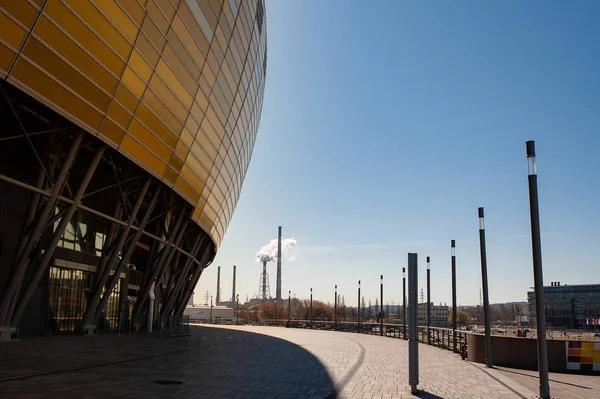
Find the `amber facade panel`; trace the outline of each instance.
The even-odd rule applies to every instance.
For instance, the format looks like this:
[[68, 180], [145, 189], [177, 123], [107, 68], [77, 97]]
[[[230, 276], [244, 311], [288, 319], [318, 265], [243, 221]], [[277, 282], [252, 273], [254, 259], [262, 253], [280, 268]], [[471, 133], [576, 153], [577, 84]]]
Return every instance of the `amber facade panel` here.
[[252, 153], [261, 113], [266, 70], [266, 36], [264, 0], [48, 0], [44, 2], [28, 0], [0, 0], [0, 76], [104, 141], [159, 178], [196, 208], [192, 218], [219, 244], [230, 221]]

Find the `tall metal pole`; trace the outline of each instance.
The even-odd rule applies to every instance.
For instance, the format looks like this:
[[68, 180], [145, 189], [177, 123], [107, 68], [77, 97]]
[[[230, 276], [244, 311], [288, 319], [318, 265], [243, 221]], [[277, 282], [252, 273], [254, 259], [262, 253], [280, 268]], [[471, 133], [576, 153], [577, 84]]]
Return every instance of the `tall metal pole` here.
[[457, 341], [456, 337], [457, 321], [457, 312], [456, 289], [456, 267], [455, 244], [455, 240], [451, 240], [451, 255], [452, 277], [452, 318], [453, 340], [453, 352], [456, 353], [457, 351]]
[[483, 300], [484, 319], [485, 327], [485, 345], [486, 365], [489, 369], [493, 367], [492, 356], [491, 331], [490, 321], [488, 287], [486, 245], [485, 236], [484, 213], [484, 207], [478, 208], [479, 224], [480, 249], [482, 278]]
[[313, 291], [311, 287], [310, 289], [310, 328], [314, 327], [313, 326], [313, 300], [312, 295]]
[[236, 265], [233, 265], [233, 276], [232, 295], [232, 301], [236, 300], [237, 296], [236, 295]]
[[384, 315], [383, 308], [383, 275], [381, 275], [380, 278], [380, 310], [379, 314], [380, 318], [380, 335], [383, 336], [383, 319]]
[[358, 313], [357, 322], [357, 326], [360, 326], [361, 305], [361, 282], [359, 279], [358, 284]]
[[217, 268], [217, 285], [215, 302], [216, 306], [219, 306], [220, 304], [220, 272], [221, 268], [219, 265]]
[[535, 141], [527, 141], [526, 144], [528, 167], [528, 178], [530, 206], [531, 233], [534, 277], [534, 283], [535, 305], [537, 328], [538, 362], [540, 389], [540, 398], [545, 399], [550, 398], [550, 394], [548, 374], [548, 361], [546, 337], [545, 314], [545, 299], [544, 295], [540, 228], [536, 162], [535, 145]]
[[428, 344], [431, 344], [431, 335], [430, 331], [431, 321], [431, 300], [430, 293], [431, 295], [430, 273], [430, 258], [428, 255], [426, 259], [427, 261], [427, 315], [427, 338]]
[[276, 288], [276, 295], [275, 297], [277, 301], [280, 301], [280, 303], [283, 303], [281, 290], [282, 286], [282, 247], [281, 249], [282, 241], [282, 227], [278, 225], [278, 238], [277, 265]]
[[212, 316], [213, 306], [213, 296], [211, 295], [210, 312], [210, 322], [212, 325], [212, 320], [213, 320]]
[[405, 340], [407, 339], [406, 332], [406, 271], [405, 267], [402, 268], [403, 278], [403, 339]]
[[277, 298], [275, 298], [274, 303], [274, 316], [276, 322], [277, 320]]
[[288, 326], [291, 327], [291, 290], [289, 290], [288, 301]]
[[409, 278], [409, 333], [410, 337], [409, 346], [409, 384], [411, 387], [411, 393], [416, 395], [419, 381], [418, 352], [418, 325], [417, 310], [418, 273], [418, 255], [415, 253], [409, 253], [408, 256]]
[[335, 285], [335, 290], [334, 307], [334, 326], [337, 327], [337, 285]]
[[237, 294], [236, 297], [237, 306], [236, 315], [236, 324], [239, 324], [239, 294]]

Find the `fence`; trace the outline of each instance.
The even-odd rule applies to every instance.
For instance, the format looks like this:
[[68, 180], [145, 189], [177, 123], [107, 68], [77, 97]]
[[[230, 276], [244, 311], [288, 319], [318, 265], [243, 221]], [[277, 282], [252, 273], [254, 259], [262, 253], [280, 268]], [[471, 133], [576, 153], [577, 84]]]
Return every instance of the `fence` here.
[[[284, 326], [294, 328], [302, 328], [337, 331], [375, 335], [382, 335], [387, 337], [408, 340], [408, 324], [406, 327], [406, 336], [404, 336], [404, 325], [383, 323], [385, 324], [376, 323], [338, 322], [336, 325], [333, 321], [305, 320], [293, 320], [289, 321], [286, 319], [269, 319], [259, 324], [270, 326]], [[453, 351], [454, 347], [453, 330], [448, 328], [418, 326], [418, 336], [419, 342], [432, 345], [440, 348]], [[457, 330], [456, 335], [457, 344], [456, 349], [458, 353], [464, 343], [466, 346], [467, 331]]]

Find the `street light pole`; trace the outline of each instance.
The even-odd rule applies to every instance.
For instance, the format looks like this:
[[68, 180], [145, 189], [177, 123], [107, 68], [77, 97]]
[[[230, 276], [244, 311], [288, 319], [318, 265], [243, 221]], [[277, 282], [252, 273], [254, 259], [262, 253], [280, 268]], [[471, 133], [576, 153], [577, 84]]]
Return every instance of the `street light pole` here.
[[451, 256], [452, 278], [452, 312], [453, 318], [452, 322], [453, 336], [453, 352], [456, 353], [457, 351], [457, 341], [456, 337], [457, 321], [456, 284], [456, 267], [455, 244], [455, 240], [451, 240]]
[[540, 387], [540, 398], [545, 399], [550, 398], [550, 394], [548, 374], [548, 361], [546, 337], [545, 314], [545, 300], [544, 295], [540, 229], [536, 162], [535, 145], [535, 141], [526, 141], [526, 150], [528, 165], [528, 178], [530, 205], [530, 214], [534, 280], [535, 307], [537, 327], [538, 363]]
[[427, 338], [428, 344], [431, 344], [431, 335], [430, 331], [431, 321], [430, 313], [431, 309], [431, 300], [430, 296], [431, 292], [430, 275], [430, 258], [428, 255], [426, 259], [427, 261]]
[[274, 311], [275, 323], [277, 323], [277, 298], [275, 298], [274, 301]]
[[493, 367], [492, 356], [491, 331], [490, 321], [488, 287], [487, 268], [486, 242], [485, 235], [484, 212], [484, 207], [478, 208], [479, 224], [480, 250], [481, 261], [482, 281], [484, 314], [485, 334], [485, 345], [486, 365], [489, 369]]
[[337, 327], [337, 285], [335, 285], [335, 290], [334, 307], [334, 325], [336, 329]]
[[381, 275], [380, 278], [380, 326], [380, 335], [383, 336], [383, 319], [384, 315], [383, 308], [383, 275]]
[[403, 278], [403, 339], [406, 340], [406, 289], [406, 271], [405, 267], [402, 268]]
[[311, 330], [313, 326], [313, 290], [314, 289], [310, 288], [310, 326]]
[[361, 282], [359, 279], [358, 284], [358, 311], [357, 322], [357, 326], [360, 327], [360, 321], [361, 303]]
[[213, 297], [211, 294], [210, 314], [210, 322], [212, 325], [213, 317], [212, 319], [213, 303]]
[[239, 324], [239, 294], [237, 294], [236, 297], [237, 306], [236, 315], [236, 325]]
[[291, 290], [289, 290], [288, 303], [288, 325], [291, 329]]

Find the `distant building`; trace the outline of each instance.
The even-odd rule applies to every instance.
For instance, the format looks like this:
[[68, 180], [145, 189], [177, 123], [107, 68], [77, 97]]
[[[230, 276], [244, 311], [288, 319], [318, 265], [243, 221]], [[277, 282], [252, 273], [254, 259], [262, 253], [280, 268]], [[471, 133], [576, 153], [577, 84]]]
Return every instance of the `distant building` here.
[[[572, 285], [560, 285], [560, 282], [556, 282], [548, 286], [543, 287], [545, 300], [545, 311], [546, 323], [548, 326], [574, 329], [582, 329], [586, 328], [586, 319], [600, 318], [600, 284]], [[533, 290], [527, 293], [531, 325], [536, 325], [535, 299]]]
[[[448, 327], [449, 307], [444, 305], [435, 305], [434, 303], [430, 303], [430, 311], [431, 327]], [[419, 303], [417, 309], [418, 325], [427, 325], [427, 303]]]
[[[189, 315], [191, 321], [198, 320], [210, 322], [211, 320], [211, 306], [201, 305], [203, 306], [187, 306], [182, 314]], [[232, 321], [234, 313], [233, 309], [223, 306], [212, 306], [212, 322], [221, 322]]]

